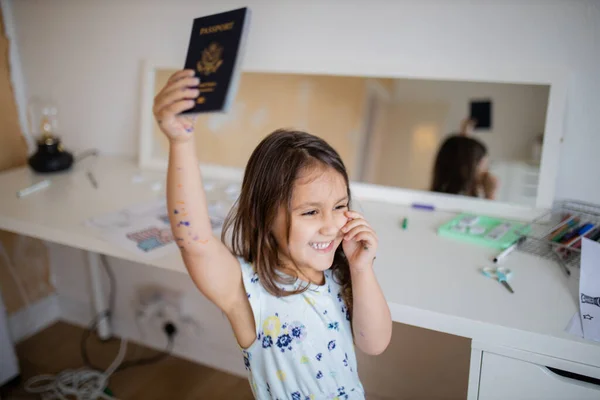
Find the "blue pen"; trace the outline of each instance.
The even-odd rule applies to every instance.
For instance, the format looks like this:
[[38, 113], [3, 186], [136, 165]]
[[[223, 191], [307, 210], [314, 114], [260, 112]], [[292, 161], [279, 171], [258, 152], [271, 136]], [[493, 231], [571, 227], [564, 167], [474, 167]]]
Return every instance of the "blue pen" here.
[[411, 206], [412, 208], [430, 211], [434, 211], [435, 209], [436, 208], [432, 205], [417, 203], [413, 203]]

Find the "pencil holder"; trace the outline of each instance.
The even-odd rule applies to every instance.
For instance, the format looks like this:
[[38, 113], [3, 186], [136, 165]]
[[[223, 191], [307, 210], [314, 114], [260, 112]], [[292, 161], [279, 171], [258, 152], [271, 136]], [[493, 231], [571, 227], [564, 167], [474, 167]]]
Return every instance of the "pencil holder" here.
[[582, 238], [586, 238], [597, 241], [600, 237], [600, 206], [593, 204], [569, 200], [565, 200], [556, 204], [551, 210], [530, 222], [525, 228], [529, 229], [529, 233], [524, 233], [526, 240], [519, 246], [519, 250], [540, 256], [571, 267], [579, 267], [580, 263]]

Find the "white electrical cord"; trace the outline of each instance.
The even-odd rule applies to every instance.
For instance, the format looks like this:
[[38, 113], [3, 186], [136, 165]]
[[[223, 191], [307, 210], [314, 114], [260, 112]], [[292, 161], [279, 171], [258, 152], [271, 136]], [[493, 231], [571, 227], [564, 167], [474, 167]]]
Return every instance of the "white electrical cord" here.
[[[24, 385], [27, 392], [40, 394], [42, 400], [72, 400], [74, 395], [75, 400], [95, 400], [99, 399], [112, 400], [118, 400], [118, 399], [105, 393], [108, 383], [109, 378], [117, 369], [123, 361], [126, 355], [127, 341], [121, 338], [119, 351], [115, 359], [107, 369], [103, 372], [91, 369], [83, 368], [75, 370], [66, 370], [56, 375], [40, 375], [30, 378]], [[25, 304], [28, 311], [31, 303], [6, 250], [0, 241], [0, 250], [10, 273]]]
[[117, 356], [110, 366], [103, 372], [85, 368], [74, 370], [66, 370], [56, 375], [39, 375], [28, 380], [25, 384], [25, 390], [30, 393], [36, 393], [41, 394], [42, 400], [71, 400], [73, 395], [76, 400], [95, 400], [99, 399], [112, 400], [118, 400], [118, 399], [105, 393], [109, 378], [116, 370], [125, 358], [127, 346], [127, 341], [122, 338]]

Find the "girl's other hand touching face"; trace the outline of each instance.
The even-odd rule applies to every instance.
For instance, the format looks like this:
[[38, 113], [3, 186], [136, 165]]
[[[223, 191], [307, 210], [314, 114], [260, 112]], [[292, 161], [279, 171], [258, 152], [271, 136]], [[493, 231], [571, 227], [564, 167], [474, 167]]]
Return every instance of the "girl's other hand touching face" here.
[[353, 211], [346, 211], [345, 214], [348, 220], [342, 229], [344, 236], [342, 244], [344, 252], [348, 260], [351, 270], [359, 271], [371, 267], [376, 255], [378, 244], [378, 239], [375, 232], [361, 214]]

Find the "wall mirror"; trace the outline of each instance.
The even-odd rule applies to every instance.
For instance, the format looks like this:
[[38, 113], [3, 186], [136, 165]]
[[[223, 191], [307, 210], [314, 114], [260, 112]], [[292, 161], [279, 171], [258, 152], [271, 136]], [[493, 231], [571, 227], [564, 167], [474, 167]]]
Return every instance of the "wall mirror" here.
[[[229, 112], [200, 115], [196, 122], [196, 130], [201, 138], [196, 144], [200, 162], [210, 173], [239, 179], [252, 150], [265, 135], [281, 127], [307, 131], [324, 138], [339, 152], [347, 166], [353, 185], [365, 196], [400, 202], [417, 201], [470, 204], [485, 208], [495, 203], [521, 210], [548, 207], [553, 199], [562, 115], [562, 81], [548, 82], [472, 79], [428, 79], [424, 77], [398, 77], [244, 71], [241, 77], [236, 98]], [[144, 168], [165, 168], [168, 154], [168, 144], [152, 118], [152, 100], [176, 68], [160, 67], [147, 63], [144, 72], [141, 116], [140, 165]]]

